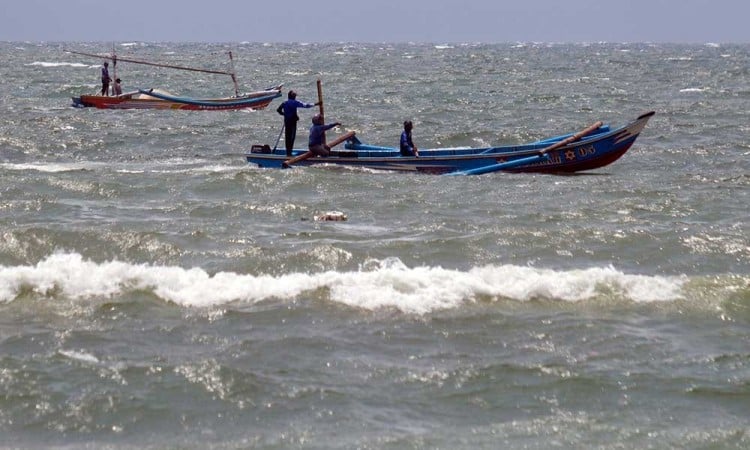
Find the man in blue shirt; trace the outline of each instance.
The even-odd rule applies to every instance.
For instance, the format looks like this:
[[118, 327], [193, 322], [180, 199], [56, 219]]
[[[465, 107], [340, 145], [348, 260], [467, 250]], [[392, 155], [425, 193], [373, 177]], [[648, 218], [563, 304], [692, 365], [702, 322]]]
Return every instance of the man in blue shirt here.
[[296, 100], [296, 92], [291, 89], [288, 93], [288, 100], [283, 102], [276, 110], [279, 114], [284, 116], [285, 142], [286, 152], [286, 156], [291, 156], [294, 144], [296, 138], [297, 122], [299, 119], [297, 112], [297, 108], [309, 108], [319, 105], [319, 103], [311, 104], [304, 103]]
[[312, 119], [313, 124], [310, 129], [309, 140], [309, 145], [308, 147], [311, 152], [317, 156], [326, 157], [330, 155], [330, 147], [324, 144], [325, 131], [340, 125], [339, 121], [331, 124], [325, 125], [323, 119], [320, 114], [316, 114]]
[[400, 150], [402, 156], [419, 156], [418, 151], [412, 140], [412, 133], [413, 125], [411, 121], [404, 121], [404, 130], [401, 135], [400, 142]]

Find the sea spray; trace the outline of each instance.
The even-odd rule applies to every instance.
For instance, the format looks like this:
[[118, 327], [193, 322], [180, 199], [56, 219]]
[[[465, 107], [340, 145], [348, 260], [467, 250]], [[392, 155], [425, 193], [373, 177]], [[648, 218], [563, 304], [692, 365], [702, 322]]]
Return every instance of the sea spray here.
[[380, 262], [368, 262], [363, 266], [369, 269], [352, 272], [327, 271], [316, 273], [292, 273], [276, 276], [219, 272], [211, 275], [203, 269], [128, 263], [119, 261], [96, 262], [85, 259], [78, 253], [55, 253], [33, 266], [0, 267], [0, 301], [11, 302], [24, 288], [40, 296], [61, 296], [77, 299], [111, 297], [135, 290], [148, 290], [163, 300], [190, 307], [209, 307], [234, 302], [258, 302], [273, 298], [293, 299], [306, 292], [327, 288], [330, 301], [364, 309], [395, 308], [406, 313], [426, 314], [433, 311], [460, 307], [463, 303], [475, 301], [478, 297], [503, 298], [521, 301], [539, 299], [575, 302], [615, 293], [621, 298], [635, 302], [672, 301], [683, 298], [681, 288], [687, 278], [624, 274], [612, 267], [564, 271], [507, 265], [488, 265], [464, 271], [435, 267], [407, 267], [397, 258], [388, 258]]

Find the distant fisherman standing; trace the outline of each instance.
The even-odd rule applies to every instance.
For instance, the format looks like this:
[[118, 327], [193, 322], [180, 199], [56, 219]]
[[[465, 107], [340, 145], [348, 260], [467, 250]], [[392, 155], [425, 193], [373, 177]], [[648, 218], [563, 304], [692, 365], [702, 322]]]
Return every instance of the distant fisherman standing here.
[[284, 116], [285, 138], [286, 155], [291, 157], [296, 135], [298, 118], [297, 111], [298, 108], [309, 108], [320, 105], [319, 103], [311, 104], [303, 103], [296, 100], [296, 92], [291, 89], [288, 93], [288, 100], [283, 102], [276, 110], [279, 114]]
[[101, 70], [101, 78], [102, 84], [101, 95], [109, 96], [109, 84], [111, 80], [108, 69], [108, 62], [104, 62], [103, 66]]

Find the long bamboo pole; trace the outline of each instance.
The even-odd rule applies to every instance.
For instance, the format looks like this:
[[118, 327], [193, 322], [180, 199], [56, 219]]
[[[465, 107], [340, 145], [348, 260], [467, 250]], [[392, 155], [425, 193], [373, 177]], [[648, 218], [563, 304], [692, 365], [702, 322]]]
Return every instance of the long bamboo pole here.
[[[309, 158], [313, 157], [315, 153], [308, 151], [304, 153], [293, 158], [287, 160], [282, 163], [282, 168], [289, 168], [291, 165]], [[355, 131], [350, 131], [340, 136], [332, 141], [329, 145], [331, 148], [355, 136]]]
[[[322, 87], [322, 83], [319, 78], [317, 81], [317, 88], [319, 108], [319, 113], [321, 120], [325, 125], [324, 109], [323, 100]], [[325, 132], [323, 132], [323, 145], [326, 145], [326, 141]]]
[[95, 54], [68, 50], [64, 50], [69, 53], [76, 54], [98, 58], [128, 62], [145, 65], [183, 70], [190, 71], [207, 73], [220, 74], [234, 76], [233, 72], [222, 71], [209, 69], [204, 69], [168, 64], [156, 63], [145, 61], [108, 55]]

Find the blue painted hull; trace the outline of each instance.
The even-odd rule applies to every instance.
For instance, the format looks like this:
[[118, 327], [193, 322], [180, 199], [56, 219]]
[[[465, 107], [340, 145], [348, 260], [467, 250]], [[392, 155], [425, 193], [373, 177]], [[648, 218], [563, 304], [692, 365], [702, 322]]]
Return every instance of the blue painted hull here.
[[265, 108], [272, 100], [281, 96], [280, 85], [279, 87], [239, 97], [231, 97], [215, 99], [200, 99], [175, 96], [152, 90], [147, 90], [139, 89], [139, 93], [146, 96], [154, 98], [160, 101], [179, 106], [176, 109], [213, 110], [225, 110], [249, 108], [260, 109]]
[[[331, 156], [325, 158], [315, 157], [298, 162], [295, 166], [308, 166], [324, 164], [383, 170], [435, 174], [477, 174], [499, 171], [521, 173], [525, 172], [548, 173], [570, 173], [596, 169], [610, 164], [618, 159], [631, 147], [654, 113], [650, 112], [640, 116], [631, 123], [613, 130], [608, 126], [600, 126], [579, 140], [547, 151], [552, 146], [574, 136], [570, 134], [522, 145], [481, 148], [449, 149], [419, 149], [420, 157], [402, 157], [398, 148], [374, 146], [361, 143], [356, 137], [346, 142], [344, 150], [333, 150]], [[267, 168], [280, 168], [287, 159], [284, 149], [271, 150], [268, 146], [254, 145], [246, 156], [248, 163]], [[305, 151], [295, 150], [295, 156]]]

